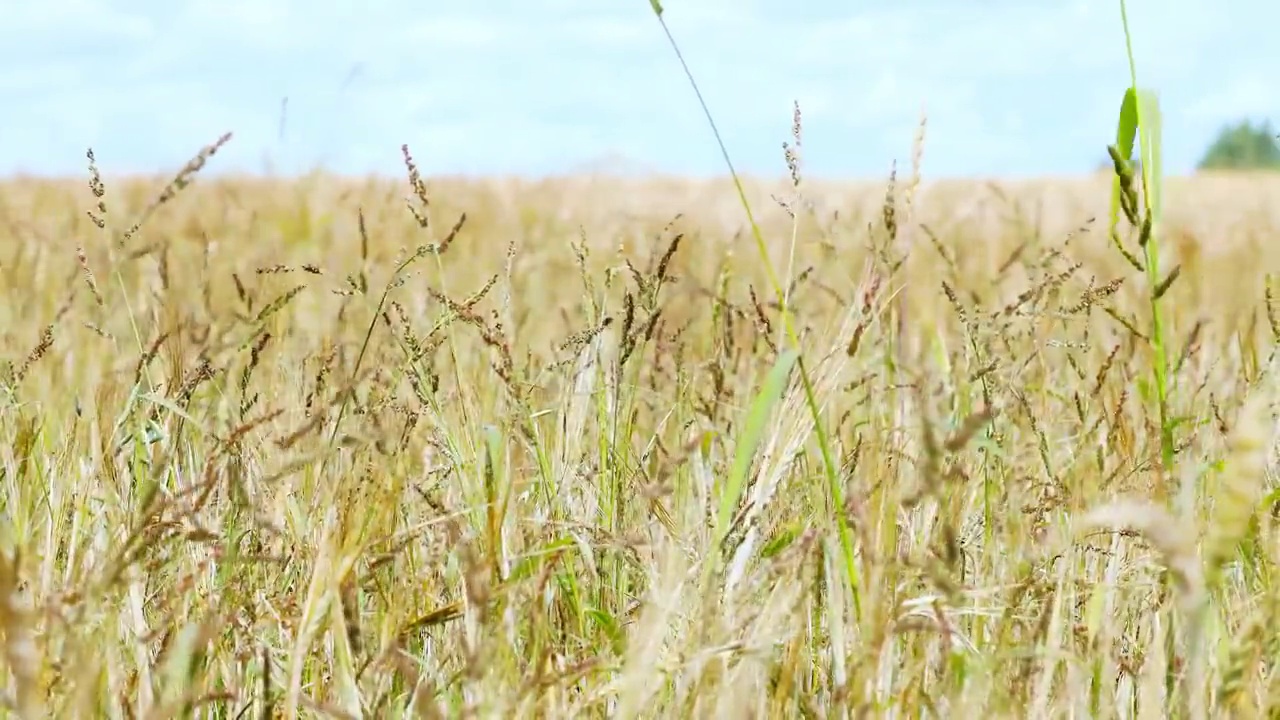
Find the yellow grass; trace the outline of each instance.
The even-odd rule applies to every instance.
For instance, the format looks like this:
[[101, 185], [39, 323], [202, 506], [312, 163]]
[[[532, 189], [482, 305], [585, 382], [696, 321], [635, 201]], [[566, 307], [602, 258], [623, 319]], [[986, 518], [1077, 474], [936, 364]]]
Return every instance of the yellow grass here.
[[[830, 507], [810, 413], [794, 376], [770, 411], [724, 546], [714, 547], [715, 513], [752, 405], [778, 355], [779, 315], [727, 180], [427, 181], [424, 204], [404, 180], [349, 181], [317, 176], [293, 181], [202, 179], [157, 208], [136, 235], [124, 236], [165, 183], [106, 178], [105, 217], [85, 180], [0, 184], [3, 349], [0, 580], [5, 702], [15, 717], [101, 717], [606, 717], [1168, 717], [1183, 711], [1177, 697], [1201, 697], [1216, 716], [1263, 717], [1280, 704], [1280, 646], [1270, 625], [1279, 607], [1273, 473], [1275, 313], [1268, 313], [1266, 276], [1280, 264], [1280, 180], [1221, 176], [1168, 181], [1164, 267], [1183, 266], [1165, 307], [1176, 366], [1177, 477], [1161, 475], [1148, 350], [1132, 334], [1147, 326], [1146, 282], [1105, 239], [1109, 179], [895, 184], [893, 222], [886, 222], [886, 184], [809, 184], [796, 222], [770, 196], [788, 197], [790, 183], [750, 183], [749, 194], [791, 294], [806, 360], [841, 474], [845, 507]], [[840, 512], [852, 527], [856, 577], [845, 574], [835, 527]], [[1203, 657], [1187, 657], [1188, 626], [1198, 629]], [[443, 252], [433, 252], [464, 212], [467, 218]], [[420, 228], [405, 200], [431, 221]]]

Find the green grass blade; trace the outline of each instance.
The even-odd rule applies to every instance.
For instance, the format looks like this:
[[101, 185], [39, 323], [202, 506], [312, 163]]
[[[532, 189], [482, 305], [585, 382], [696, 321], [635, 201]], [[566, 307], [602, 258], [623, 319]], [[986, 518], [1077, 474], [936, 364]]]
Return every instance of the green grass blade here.
[[1162, 117], [1158, 97], [1154, 91], [1138, 88], [1136, 104], [1140, 138], [1140, 147], [1146, 210], [1152, 214], [1153, 221], [1159, 221], [1162, 207]]
[[799, 357], [799, 353], [793, 349], [781, 354], [766, 377], [760, 390], [752, 401], [742, 433], [737, 439], [733, 461], [726, 483], [721, 489], [717, 518], [716, 533], [717, 544], [723, 540], [732, 519], [732, 514], [744, 490], [754, 457], [762, 439], [774, 408], [780, 400]]
[[[1132, 160], [1134, 147], [1137, 135], [1139, 117], [1135, 90], [1131, 87], [1125, 91], [1119, 112], [1116, 135], [1116, 146], [1121, 156], [1127, 160]], [[1118, 227], [1121, 214], [1121, 183], [1118, 175], [1113, 175], [1110, 203], [1109, 230], [1113, 235]]]
[[[764, 237], [756, 220], [741, 179], [734, 166], [722, 136], [675, 39], [662, 17], [660, 6], [655, 6], [656, 16], [677, 58], [704, 113], [735, 187], [739, 201], [742, 206], [767, 278], [781, 309], [781, 322], [785, 336], [794, 348], [800, 348], [799, 339], [782, 283], [769, 255]], [[845, 570], [853, 595], [855, 613], [861, 620], [861, 601], [859, 595], [860, 578], [855, 563], [852, 536], [842, 509], [845, 504], [842, 485], [832, 449], [832, 442], [819, 409], [816, 396], [803, 355], [798, 355], [797, 362], [807, 405], [814, 421], [814, 432], [822, 461], [834, 523], [840, 538]], [[652, 6], [657, 0], [650, 0]]]

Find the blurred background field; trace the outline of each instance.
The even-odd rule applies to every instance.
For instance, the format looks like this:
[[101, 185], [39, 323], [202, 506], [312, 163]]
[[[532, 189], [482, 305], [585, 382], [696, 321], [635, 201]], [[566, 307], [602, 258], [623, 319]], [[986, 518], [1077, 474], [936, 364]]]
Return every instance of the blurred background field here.
[[[659, 247], [663, 228], [690, 235], [675, 260], [683, 280], [669, 291], [684, 295], [710, 292], [726, 257], [736, 257], [734, 272], [758, 286], [764, 281], [741, 205], [728, 179], [569, 177], [543, 180], [438, 178], [428, 184], [437, 229], [423, 232], [405, 205], [412, 189], [402, 179], [345, 179], [317, 174], [296, 180], [218, 178], [201, 181], [162, 207], [127, 248], [130, 254], [165, 251], [172, 267], [185, 267], [185, 280], [216, 292], [232, 290], [231, 272], [276, 288], [292, 282], [254, 276], [260, 268], [313, 264], [331, 275], [310, 280], [312, 290], [297, 300], [316, 313], [344, 302], [332, 293], [354, 269], [388, 268], [394, 258], [442, 233], [464, 212], [469, 216], [457, 250], [444, 261], [451, 285], [471, 288], [503, 268], [509, 242], [519, 246], [514, 301], [527, 312], [540, 308], [564, 309], [574, 318], [582, 299], [573, 245], [585, 243], [599, 269], [647, 257]], [[1111, 248], [1106, 229], [1111, 175], [1013, 182], [957, 180], [919, 183], [903, 242], [914, 246], [905, 292], [916, 302], [943, 308], [941, 256], [931, 248], [936, 238], [961, 269], [966, 288], [994, 300], [1010, 292], [991, 280], [1013, 251], [1029, 244], [1051, 248], [1070, 239], [1073, 257], [1086, 265], [1081, 271], [1104, 282], [1125, 273], [1124, 260]], [[1205, 173], [1168, 180], [1164, 234], [1165, 267], [1188, 261], [1198, 271], [1176, 290], [1187, 294], [1171, 307], [1176, 314], [1220, 315], [1254, 311], [1263, 294], [1263, 279], [1277, 261], [1272, 229], [1280, 225], [1280, 181], [1269, 173]], [[167, 178], [110, 180], [112, 228], [104, 233], [86, 215], [96, 201], [82, 180], [12, 180], [0, 185], [0, 209], [11, 297], [3, 306], [12, 319], [38, 320], [37, 308], [51, 314], [77, 286], [67, 275], [77, 267], [76, 248], [83, 248], [93, 268], [110, 267], [111, 233], [119, 234], [157, 198]], [[844, 293], [856, 281], [882, 226], [888, 181], [855, 183], [805, 182], [792, 265], [796, 273], [810, 269], [813, 280]], [[748, 194], [778, 264], [789, 258], [793, 219], [776, 200], [792, 197], [790, 181], [747, 181]], [[530, 332], [554, 337], [574, 321], [540, 314]], [[154, 274], [153, 263], [132, 263], [131, 278]], [[361, 212], [369, 235], [362, 243], [357, 226]], [[18, 334], [9, 334], [12, 353], [22, 349]]]
[[[539, 181], [428, 178], [419, 189], [404, 180], [200, 178], [157, 207], [166, 181], [103, 177], [103, 205], [89, 180], [11, 180], [0, 185], [3, 352], [4, 619], [10, 710], [26, 716], [199, 716], [450, 717], [793, 717], [950, 715], [1141, 717], [1203, 702], [1223, 713], [1263, 717], [1280, 697], [1270, 623], [1280, 605], [1270, 463], [1276, 318], [1269, 299], [1280, 181], [1263, 175], [1208, 175], [1168, 181], [1162, 267], [1182, 270], [1165, 295], [1179, 470], [1163, 472], [1151, 395], [1150, 288], [1107, 239], [1109, 176], [1021, 182], [921, 181], [905, 171], [889, 183], [748, 183], [748, 195], [791, 303], [825, 431], [817, 434], [794, 372], [760, 416], [769, 370], [784, 363], [781, 316], [729, 181], [576, 177]], [[1200, 651], [1165, 642], [1198, 592], [1213, 597]], [[1167, 510], [1118, 505], [1107, 512], [1144, 533], [1082, 533], [1091, 511], [1125, 498], [1158, 500]], [[1197, 571], [1201, 549], [1221, 561]], [[742, 498], [720, 507], [736, 480]]]

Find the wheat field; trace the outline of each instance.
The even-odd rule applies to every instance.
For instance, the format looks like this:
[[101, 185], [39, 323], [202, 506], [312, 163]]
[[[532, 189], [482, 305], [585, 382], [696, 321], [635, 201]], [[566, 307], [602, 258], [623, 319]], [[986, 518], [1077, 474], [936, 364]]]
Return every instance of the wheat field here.
[[[824, 718], [829, 717], [1273, 717], [1280, 713], [1280, 642], [1270, 624], [1280, 610], [1274, 460], [1278, 320], [1268, 278], [1279, 264], [1280, 181], [1263, 177], [1200, 177], [1169, 181], [1161, 266], [1180, 271], [1157, 289], [1120, 252], [1139, 253], [1134, 227], [1119, 225], [1120, 249], [1108, 238], [1109, 177], [1013, 182], [929, 181], [913, 169], [871, 184], [752, 180], [746, 193], [780, 278], [769, 278], [730, 180], [570, 178], [542, 181], [421, 178], [409, 157], [403, 179], [200, 177], [210, 146], [173, 180], [102, 176], [0, 183], [3, 343], [0, 583], [5, 712], [14, 717]], [[1156, 396], [1152, 297], [1158, 296], [1168, 366], [1165, 419]]]

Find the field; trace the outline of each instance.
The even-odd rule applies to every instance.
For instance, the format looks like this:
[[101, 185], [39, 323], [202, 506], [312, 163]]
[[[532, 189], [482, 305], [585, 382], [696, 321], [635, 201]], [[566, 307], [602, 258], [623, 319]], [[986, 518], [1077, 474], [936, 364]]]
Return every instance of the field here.
[[[388, 178], [217, 179], [184, 172], [179, 183], [103, 176], [0, 184], [0, 263], [3, 323], [0, 580], [6, 708], [15, 717], [922, 717], [1270, 717], [1280, 708], [1280, 599], [1274, 470], [1277, 318], [1267, 278], [1279, 266], [1280, 180], [1222, 176], [1169, 180], [1166, 225], [1157, 230], [1163, 272], [1181, 271], [1157, 290], [1108, 238], [1110, 177], [999, 183], [922, 180], [908, 167], [890, 181], [858, 185], [749, 181], [747, 194], [780, 277], [773, 285], [730, 180], [571, 178], [543, 181]], [[1140, 257], [1137, 232], [1124, 220], [1117, 229], [1125, 251]]]

